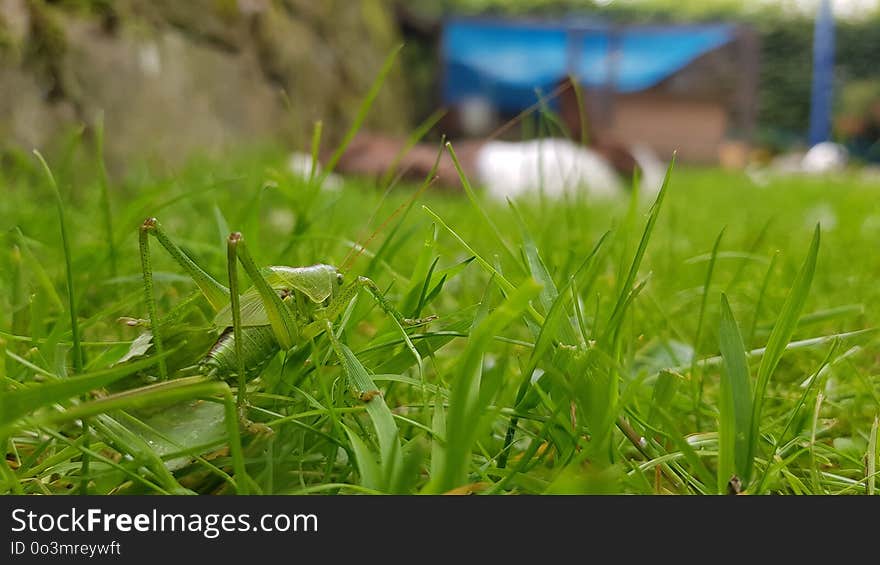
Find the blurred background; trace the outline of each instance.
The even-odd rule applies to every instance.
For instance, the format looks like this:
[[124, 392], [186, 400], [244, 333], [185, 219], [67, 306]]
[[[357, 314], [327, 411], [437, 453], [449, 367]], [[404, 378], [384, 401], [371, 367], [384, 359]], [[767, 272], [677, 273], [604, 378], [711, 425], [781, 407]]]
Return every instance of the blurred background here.
[[[388, 53], [399, 43], [406, 43], [367, 120], [366, 129], [403, 137], [440, 107], [448, 112], [425, 139], [484, 137], [535, 104], [557, 118], [552, 131], [541, 132], [538, 121], [520, 120], [500, 137], [517, 140], [542, 134], [565, 135], [598, 146], [642, 146], [665, 160], [676, 149], [684, 162], [733, 168], [770, 165], [782, 170], [839, 168], [843, 163], [868, 164], [880, 161], [880, 12], [877, 0], [514, 0], [364, 0], [360, 1], [264, 0], [0, 0], [0, 148], [7, 160], [34, 147], [56, 151], [69, 133], [83, 127], [87, 137], [103, 117], [108, 165], [114, 173], [141, 159], [173, 165], [196, 153], [215, 154], [254, 143], [277, 143], [291, 150], [307, 151], [314, 121], [323, 120], [325, 148], [339, 143]], [[827, 141], [837, 143], [808, 162], [802, 160], [810, 148]]]

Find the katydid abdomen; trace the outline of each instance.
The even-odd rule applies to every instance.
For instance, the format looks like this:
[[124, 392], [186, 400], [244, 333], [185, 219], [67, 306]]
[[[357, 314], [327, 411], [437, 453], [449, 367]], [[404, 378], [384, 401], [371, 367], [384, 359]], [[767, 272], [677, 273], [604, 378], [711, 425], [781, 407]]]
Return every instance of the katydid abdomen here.
[[[241, 349], [244, 362], [248, 376], [259, 374], [265, 366], [280, 349], [279, 345], [274, 336], [271, 326], [251, 326], [243, 327], [241, 333], [242, 338]], [[235, 338], [231, 327], [225, 329], [206, 356], [200, 363], [204, 373], [221, 379], [225, 379], [237, 374], [239, 365], [236, 357]]]

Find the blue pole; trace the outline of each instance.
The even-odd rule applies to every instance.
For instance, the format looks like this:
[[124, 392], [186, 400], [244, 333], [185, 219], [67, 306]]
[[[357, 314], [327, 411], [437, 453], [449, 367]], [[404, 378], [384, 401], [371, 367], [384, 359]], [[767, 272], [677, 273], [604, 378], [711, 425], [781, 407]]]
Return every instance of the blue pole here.
[[830, 0], [821, 0], [815, 20], [813, 51], [813, 71], [810, 116], [809, 139], [810, 146], [829, 139], [831, 128], [831, 114], [833, 87], [834, 48], [834, 21]]

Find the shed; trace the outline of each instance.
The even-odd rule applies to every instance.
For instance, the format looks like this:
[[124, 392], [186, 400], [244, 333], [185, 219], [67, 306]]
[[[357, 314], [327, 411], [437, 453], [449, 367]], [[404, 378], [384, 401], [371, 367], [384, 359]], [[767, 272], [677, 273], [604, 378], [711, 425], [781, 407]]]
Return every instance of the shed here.
[[461, 109], [476, 101], [495, 110], [501, 119], [518, 114], [554, 91], [563, 93], [549, 101], [573, 131], [580, 129], [574, 90], [557, 88], [570, 77], [582, 85], [589, 135], [627, 144], [645, 144], [666, 158], [676, 149], [683, 160], [708, 163], [717, 161], [719, 149], [726, 138], [748, 139], [754, 126], [757, 77], [757, 48], [755, 36], [747, 27], [727, 24], [697, 25], [623, 25], [578, 19], [552, 21], [481, 18], [451, 18], [444, 23], [441, 39], [441, 57], [443, 72], [442, 99], [447, 106]]

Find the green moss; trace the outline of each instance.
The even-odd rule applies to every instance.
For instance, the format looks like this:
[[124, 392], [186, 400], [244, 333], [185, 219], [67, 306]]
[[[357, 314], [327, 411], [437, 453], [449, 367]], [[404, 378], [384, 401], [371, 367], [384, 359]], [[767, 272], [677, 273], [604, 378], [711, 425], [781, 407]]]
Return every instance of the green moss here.
[[12, 36], [2, 13], [0, 13], [0, 55], [4, 54], [12, 50], [15, 46], [15, 42]]
[[29, 45], [32, 53], [42, 59], [55, 60], [61, 59], [67, 51], [67, 41], [63, 30], [48, 7], [43, 0], [29, 0], [28, 4], [30, 19], [30, 30]]

